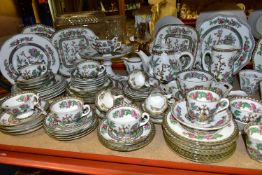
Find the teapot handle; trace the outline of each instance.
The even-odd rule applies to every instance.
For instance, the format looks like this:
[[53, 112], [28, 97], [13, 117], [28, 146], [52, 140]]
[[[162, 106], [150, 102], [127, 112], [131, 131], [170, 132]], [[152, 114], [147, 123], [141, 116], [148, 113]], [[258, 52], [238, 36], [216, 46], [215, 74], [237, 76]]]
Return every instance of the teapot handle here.
[[211, 55], [211, 51], [207, 50], [207, 52], [206, 50], [202, 56], [201, 60], [203, 69], [207, 71], [209, 71], [209, 67], [207, 62], [206, 64], [206, 59], [205, 58], [207, 54]]
[[[177, 61], [178, 60], [182, 70], [187, 69], [189, 69], [193, 66], [194, 62], [194, 56], [189, 52], [185, 52], [187, 51], [179, 53], [177, 57], [178, 57]], [[188, 64], [184, 65], [182, 63], [184, 62], [181, 60], [182, 56], [189, 56], [190, 60]]]

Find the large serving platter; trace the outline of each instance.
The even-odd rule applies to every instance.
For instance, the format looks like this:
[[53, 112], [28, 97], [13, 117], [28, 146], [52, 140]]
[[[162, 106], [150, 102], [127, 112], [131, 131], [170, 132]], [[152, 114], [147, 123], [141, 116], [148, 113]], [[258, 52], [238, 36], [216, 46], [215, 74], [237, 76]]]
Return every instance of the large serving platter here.
[[262, 36], [262, 34], [258, 32], [257, 32], [256, 28], [258, 20], [260, 17], [261, 15], [262, 17], [262, 10], [255, 10], [251, 12], [248, 17], [248, 21], [247, 21], [251, 28], [251, 31], [253, 35], [256, 39], [260, 39]]
[[55, 33], [55, 29], [49, 26], [48, 26], [41, 24], [37, 24], [33, 25], [25, 27], [21, 33], [28, 34], [28, 33], [35, 34], [46, 37], [50, 39], [51, 39], [52, 35]]
[[154, 34], [156, 35], [161, 28], [166, 25], [173, 24], [183, 24], [183, 23], [179, 18], [172, 16], [165, 16], [163, 17], [156, 22], [154, 29]]
[[197, 29], [200, 34], [200, 51], [201, 53], [199, 59], [198, 57], [198, 62], [202, 62], [200, 60], [202, 56], [206, 51], [211, 49], [211, 47], [217, 44], [229, 44], [241, 49], [241, 52], [234, 63], [234, 69], [233, 73], [235, 74], [239, 72], [242, 68], [248, 64], [251, 58], [253, 50], [255, 46], [255, 42], [253, 37], [247, 24], [242, 22], [239, 18], [234, 16], [229, 16], [219, 15], [207, 20], [200, 25]]
[[58, 51], [60, 58], [60, 66], [59, 71], [62, 75], [67, 76], [69, 77], [74, 66], [80, 59], [79, 53], [80, 53], [85, 56], [90, 54], [94, 52], [94, 50], [91, 46], [92, 41], [96, 39], [97, 37], [94, 33], [94, 32], [87, 28], [78, 27], [76, 28], [68, 28], [61, 30], [57, 31], [53, 36], [51, 40], [52, 40], [52, 43]]
[[186, 51], [191, 52], [193, 56], [196, 56], [198, 47], [199, 37], [197, 32], [193, 27], [184, 25], [174, 24], [170, 24], [162, 27], [158, 32], [155, 38], [153, 45], [165, 45], [166, 43], [170, 43], [174, 48], [176, 52], [182, 52]]
[[45, 64], [47, 68], [52, 70], [53, 73], [57, 73], [59, 68], [59, 57], [57, 51], [48, 39], [34, 34], [19, 34], [15, 35], [6, 41], [2, 46], [0, 53], [0, 67], [2, 75], [11, 83], [14, 84], [16, 79], [20, 75], [18, 69], [26, 65], [38, 63]]

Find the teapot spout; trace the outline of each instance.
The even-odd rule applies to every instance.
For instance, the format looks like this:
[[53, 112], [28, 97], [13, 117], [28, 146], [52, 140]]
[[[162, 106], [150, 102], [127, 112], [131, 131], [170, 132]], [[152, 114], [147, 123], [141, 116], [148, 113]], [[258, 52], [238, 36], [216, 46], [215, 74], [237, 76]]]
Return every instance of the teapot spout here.
[[143, 67], [144, 70], [148, 70], [149, 63], [150, 61], [150, 57], [145, 54], [142, 50], [137, 51], [139, 52], [135, 52], [138, 54], [142, 61]]

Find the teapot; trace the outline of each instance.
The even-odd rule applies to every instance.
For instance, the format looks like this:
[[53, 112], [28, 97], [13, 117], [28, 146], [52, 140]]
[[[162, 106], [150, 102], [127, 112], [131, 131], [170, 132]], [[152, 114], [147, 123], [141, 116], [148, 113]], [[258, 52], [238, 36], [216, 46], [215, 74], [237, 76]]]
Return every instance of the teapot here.
[[[161, 82], [169, 82], [175, 80], [176, 78], [177, 73], [183, 69], [187, 69], [191, 68], [194, 62], [194, 58], [192, 54], [189, 52], [175, 52], [174, 48], [169, 44], [169, 45], [164, 44], [166, 45], [154, 45], [152, 49], [152, 55], [148, 56], [142, 51], [141, 50], [136, 53], [140, 56], [142, 60], [144, 71], [146, 71], [149, 75], [149, 76], [153, 77], [157, 79]], [[188, 57], [183, 57], [183, 56], [187, 56]]]

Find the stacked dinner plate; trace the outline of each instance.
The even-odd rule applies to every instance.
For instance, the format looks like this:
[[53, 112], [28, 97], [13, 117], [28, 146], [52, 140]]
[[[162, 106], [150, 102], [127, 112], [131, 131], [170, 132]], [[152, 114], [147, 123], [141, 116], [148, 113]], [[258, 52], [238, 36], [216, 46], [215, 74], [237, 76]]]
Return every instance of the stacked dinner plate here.
[[96, 116], [94, 114], [92, 110], [88, 115], [83, 117], [79, 120], [66, 124], [60, 123], [55, 120], [54, 114], [48, 114], [43, 123], [44, 128], [47, 134], [52, 137], [58, 140], [64, 141], [68, 141], [80, 138], [85, 136], [92, 132], [96, 128], [98, 124], [98, 120]]
[[152, 87], [143, 87], [139, 89], [135, 89], [131, 88], [127, 82], [125, 83], [123, 83], [123, 92], [125, 96], [134, 101], [143, 101], [148, 97], [152, 90]]
[[85, 103], [94, 103], [95, 101], [96, 94], [103, 89], [111, 85], [111, 82], [109, 78], [107, 77], [105, 69], [101, 70], [101, 71], [97, 76], [91, 77], [82, 77], [78, 72], [76, 68], [72, 73], [71, 76], [71, 81], [66, 91], [68, 95], [75, 96], [79, 97], [83, 99]]
[[[16, 116], [4, 111], [1, 111], [0, 114], [0, 131], [6, 133], [13, 135], [20, 135], [30, 133], [39, 129], [42, 127], [42, 121], [44, 120], [45, 116], [42, 111], [38, 109], [34, 109], [33, 114], [29, 113], [28, 114], [30, 115], [23, 115], [23, 118], [17, 118]], [[46, 101], [42, 100], [40, 103], [42, 108], [44, 109], [44, 111], [48, 109], [48, 104]]]
[[238, 137], [239, 132], [237, 126], [233, 120], [229, 111], [224, 111], [220, 113], [216, 117], [212, 122], [205, 124], [200, 124], [196, 122], [193, 122], [188, 119], [187, 114], [186, 102], [182, 101], [177, 103], [165, 117], [163, 124], [163, 130], [165, 139], [169, 147], [180, 156], [186, 159], [196, 162], [208, 163], [217, 162], [221, 161], [230, 157], [234, 152], [236, 148], [236, 141]]
[[14, 93], [26, 90], [31, 90], [35, 92], [36, 93], [38, 93], [41, 99], [48, 100], [52, 99], [62, 94], [65, 90], [67, 86], [67, 82], [64, 77], [60, 76], [62, 75], [54, 74], [49, 71], [42, 76], [34, 79], [25, 80], [20, 77], [16, 80], [16, 84], [12, 87], [12, 92]]

